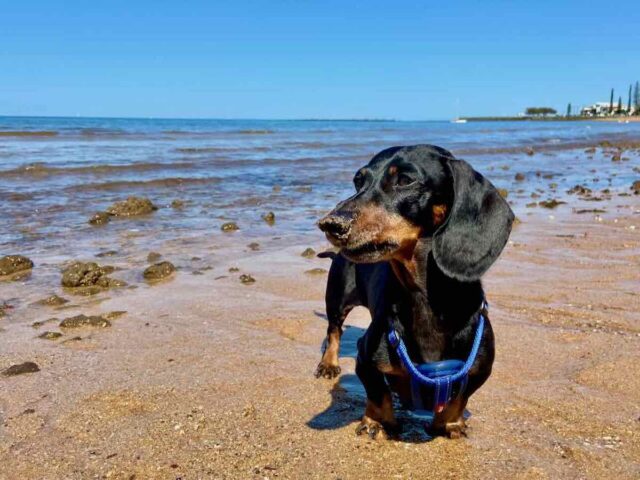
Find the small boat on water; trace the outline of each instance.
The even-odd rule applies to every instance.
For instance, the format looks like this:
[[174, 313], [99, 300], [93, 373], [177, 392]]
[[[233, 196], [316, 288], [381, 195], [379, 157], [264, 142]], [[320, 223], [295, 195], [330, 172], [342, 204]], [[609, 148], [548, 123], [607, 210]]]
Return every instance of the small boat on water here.
[[465, 119], [457, 118], [453, 120], [452, 119], [451, 123], [457, 123], [462, 124], [467, 123], [467, 120]]

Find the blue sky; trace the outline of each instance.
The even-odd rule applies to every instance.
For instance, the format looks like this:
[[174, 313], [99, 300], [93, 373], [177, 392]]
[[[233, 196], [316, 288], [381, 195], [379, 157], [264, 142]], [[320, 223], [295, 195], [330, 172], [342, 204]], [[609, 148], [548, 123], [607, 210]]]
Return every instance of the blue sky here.
[[611, 86], [626, 99], [628, 83], [640, 79], [640, 7], [637, 2], [531, 1], [351, 1], [347, 0], [181, 1], [148, 0], [73, 2], [0, 0], [0, 114], [246, 118], [356, 118], [441, 119], [462, 115], [514, 114], [531, 105], [548, 105], [564, 110], [569, 100], [575, 105], [608, 99]]

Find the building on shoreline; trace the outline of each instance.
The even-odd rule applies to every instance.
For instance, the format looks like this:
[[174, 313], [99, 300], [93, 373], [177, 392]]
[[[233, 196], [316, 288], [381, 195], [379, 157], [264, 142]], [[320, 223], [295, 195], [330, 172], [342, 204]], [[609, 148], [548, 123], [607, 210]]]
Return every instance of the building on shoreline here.
[[620, 115], [633, 115], [637, 114], [637, 107], [632, 106], [630, 110], [629, 110], [627, 105], [620, 105], [617, 103], [613, 103], [613, 109], [610, 102], [597, 102], [581, 109], [580, 115], [584, 117], [604, 117]]

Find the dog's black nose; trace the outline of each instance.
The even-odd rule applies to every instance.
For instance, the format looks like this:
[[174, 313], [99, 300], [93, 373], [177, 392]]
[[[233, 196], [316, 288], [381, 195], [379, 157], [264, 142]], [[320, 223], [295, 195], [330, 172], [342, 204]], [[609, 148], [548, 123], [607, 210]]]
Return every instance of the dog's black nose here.
[[347, 240], [351, 227], [351, 219], [345, 217], [341, 215], [334, 214], [332, 213], [322, 218], [318, 223], [319, 228], [330, 238], [342, 243]]

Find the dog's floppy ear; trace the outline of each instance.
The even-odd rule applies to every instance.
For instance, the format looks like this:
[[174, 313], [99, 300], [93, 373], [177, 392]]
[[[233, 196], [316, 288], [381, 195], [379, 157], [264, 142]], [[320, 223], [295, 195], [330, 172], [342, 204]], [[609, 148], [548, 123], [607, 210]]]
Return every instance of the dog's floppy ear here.
[[451, 171], [453, 182], [453, 200], [448, 217], [435, 233], [433, 239], [433, 255], [438, 266], [446, 275], [462, 281], [477, 281], [489, 268], [501, 253], [509, 237], [514, 215], [507, 203], [491, 183], [464, 161], [450, 158], [447, 163]]

